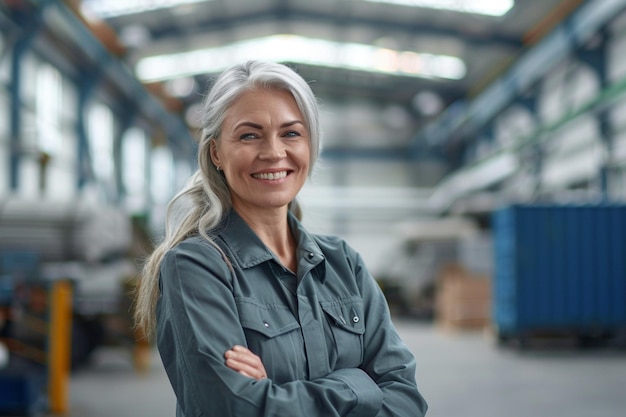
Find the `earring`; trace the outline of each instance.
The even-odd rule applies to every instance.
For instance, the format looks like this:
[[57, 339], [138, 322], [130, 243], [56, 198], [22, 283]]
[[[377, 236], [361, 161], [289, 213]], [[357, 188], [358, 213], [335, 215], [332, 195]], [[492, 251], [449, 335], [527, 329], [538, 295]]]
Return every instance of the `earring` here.
[[216, 166], [216, 170], [219, 171], [221, 170], [221, 167], [220, 166]]

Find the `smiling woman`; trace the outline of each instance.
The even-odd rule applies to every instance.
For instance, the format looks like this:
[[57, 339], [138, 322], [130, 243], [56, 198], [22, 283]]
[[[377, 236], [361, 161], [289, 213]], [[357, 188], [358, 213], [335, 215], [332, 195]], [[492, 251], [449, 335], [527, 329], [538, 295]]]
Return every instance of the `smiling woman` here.
[[211, 142], [211, 159], [218, 169], [222, 170], [230, 189], [232, 206], [243, 218], [253, 218], [264, 212], [280, 207], [286, 208], [303, 186], [309, 172], [310, 142], [307, 126], [294, 98], [290, 92], [284, 90], [264, 89], [255, 89], [244, 93], [228, 108], [224, 121], [220, 138]]
[[384, 297], [360, 257], [347, 243], [337, 237], [312, 235], [300, 224], [296, 199], [319, 154], [318, 103], [305, 80], [285, 65], [255, 61], [229, 68], [217, 79], [205, 101], [203, 131], [198, 152], [199, 168], [187, 186], [170, 202], [165, 238], [147, 261], [138, 294], [136, 316], [138, 325], [155, 332], [160, 355], [177, 399], [176, 416], [284, 416], [423, 417], [427, 407], [415, 384], [415, 359], [394, 329]]

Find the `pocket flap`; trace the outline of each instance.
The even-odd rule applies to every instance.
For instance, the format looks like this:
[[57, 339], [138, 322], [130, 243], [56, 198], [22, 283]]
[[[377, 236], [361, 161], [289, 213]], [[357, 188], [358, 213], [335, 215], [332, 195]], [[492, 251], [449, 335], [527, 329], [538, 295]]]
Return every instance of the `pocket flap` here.
[[320, 302], [320, 305], [324, 312], [333, 319], [334, 323], [339, 327], [347, 331], [357, 334], [363, 334], [365, 330], [363, 308], [363, 304], [361, 300], [338, 300], [340, 301], [324, 302]]
[[301, 327], [293, 315], [289, 308], [285, 306], [269, 305], [263, 305], [252, 299], [240, 297], [236, 299], [239, 314], [242, 327], [258, 332], [269, 338], [275, 337]]

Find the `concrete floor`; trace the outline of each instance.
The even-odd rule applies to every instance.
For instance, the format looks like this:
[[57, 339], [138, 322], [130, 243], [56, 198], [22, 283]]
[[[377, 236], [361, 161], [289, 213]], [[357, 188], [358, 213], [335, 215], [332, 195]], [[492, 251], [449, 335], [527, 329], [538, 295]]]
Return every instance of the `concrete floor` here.
[[[540, 347], [522, 351], [507, 347], [497, 347], [484, 332], [447, 332], [428, 324], [397, 320], [397, 328], [418, 359], [418, 383], [423, 394], [429, 403], [428, 417], [561, 417], [626, 417], [626, 349], [602, 348], [581, 350], [570, 346]], [[134, 373], [130, 352], [123, 350], [106, 348], [97, 351], [92, 366], [75, 372], [71, 377], [70, 397], [71, 417], [174, 417], [175, 398], [155, 352], [151, 371], [144, 375]]]

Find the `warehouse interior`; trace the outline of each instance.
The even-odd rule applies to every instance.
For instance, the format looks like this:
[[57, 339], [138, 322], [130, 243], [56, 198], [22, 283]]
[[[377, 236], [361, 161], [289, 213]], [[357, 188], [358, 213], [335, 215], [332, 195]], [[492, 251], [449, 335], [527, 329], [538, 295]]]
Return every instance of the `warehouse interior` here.
[[143, 416], [174, 416], [176, 402], [153, 346], [131, 325], [132, 291], [140, 278], [141, 263], [162, 235], [167, 203], [196, 169], [196, 149], [203, 99], [215, 76], [228, 66], [251, 58], [287, 63], [307, 80], [319, 100], [323, 135], [319, 164], [299, 195], [304, 225], [314, 233], [340, 235], [358, 250], [385, 294], [399, 331], [418, 358], [418, 384], [430, 406], [429, 416], [623, 416], [626, 405], [626, 212], [626, 14], [626, 0], [315, 0], [4, 0], [0, 2], [0, 415]]

